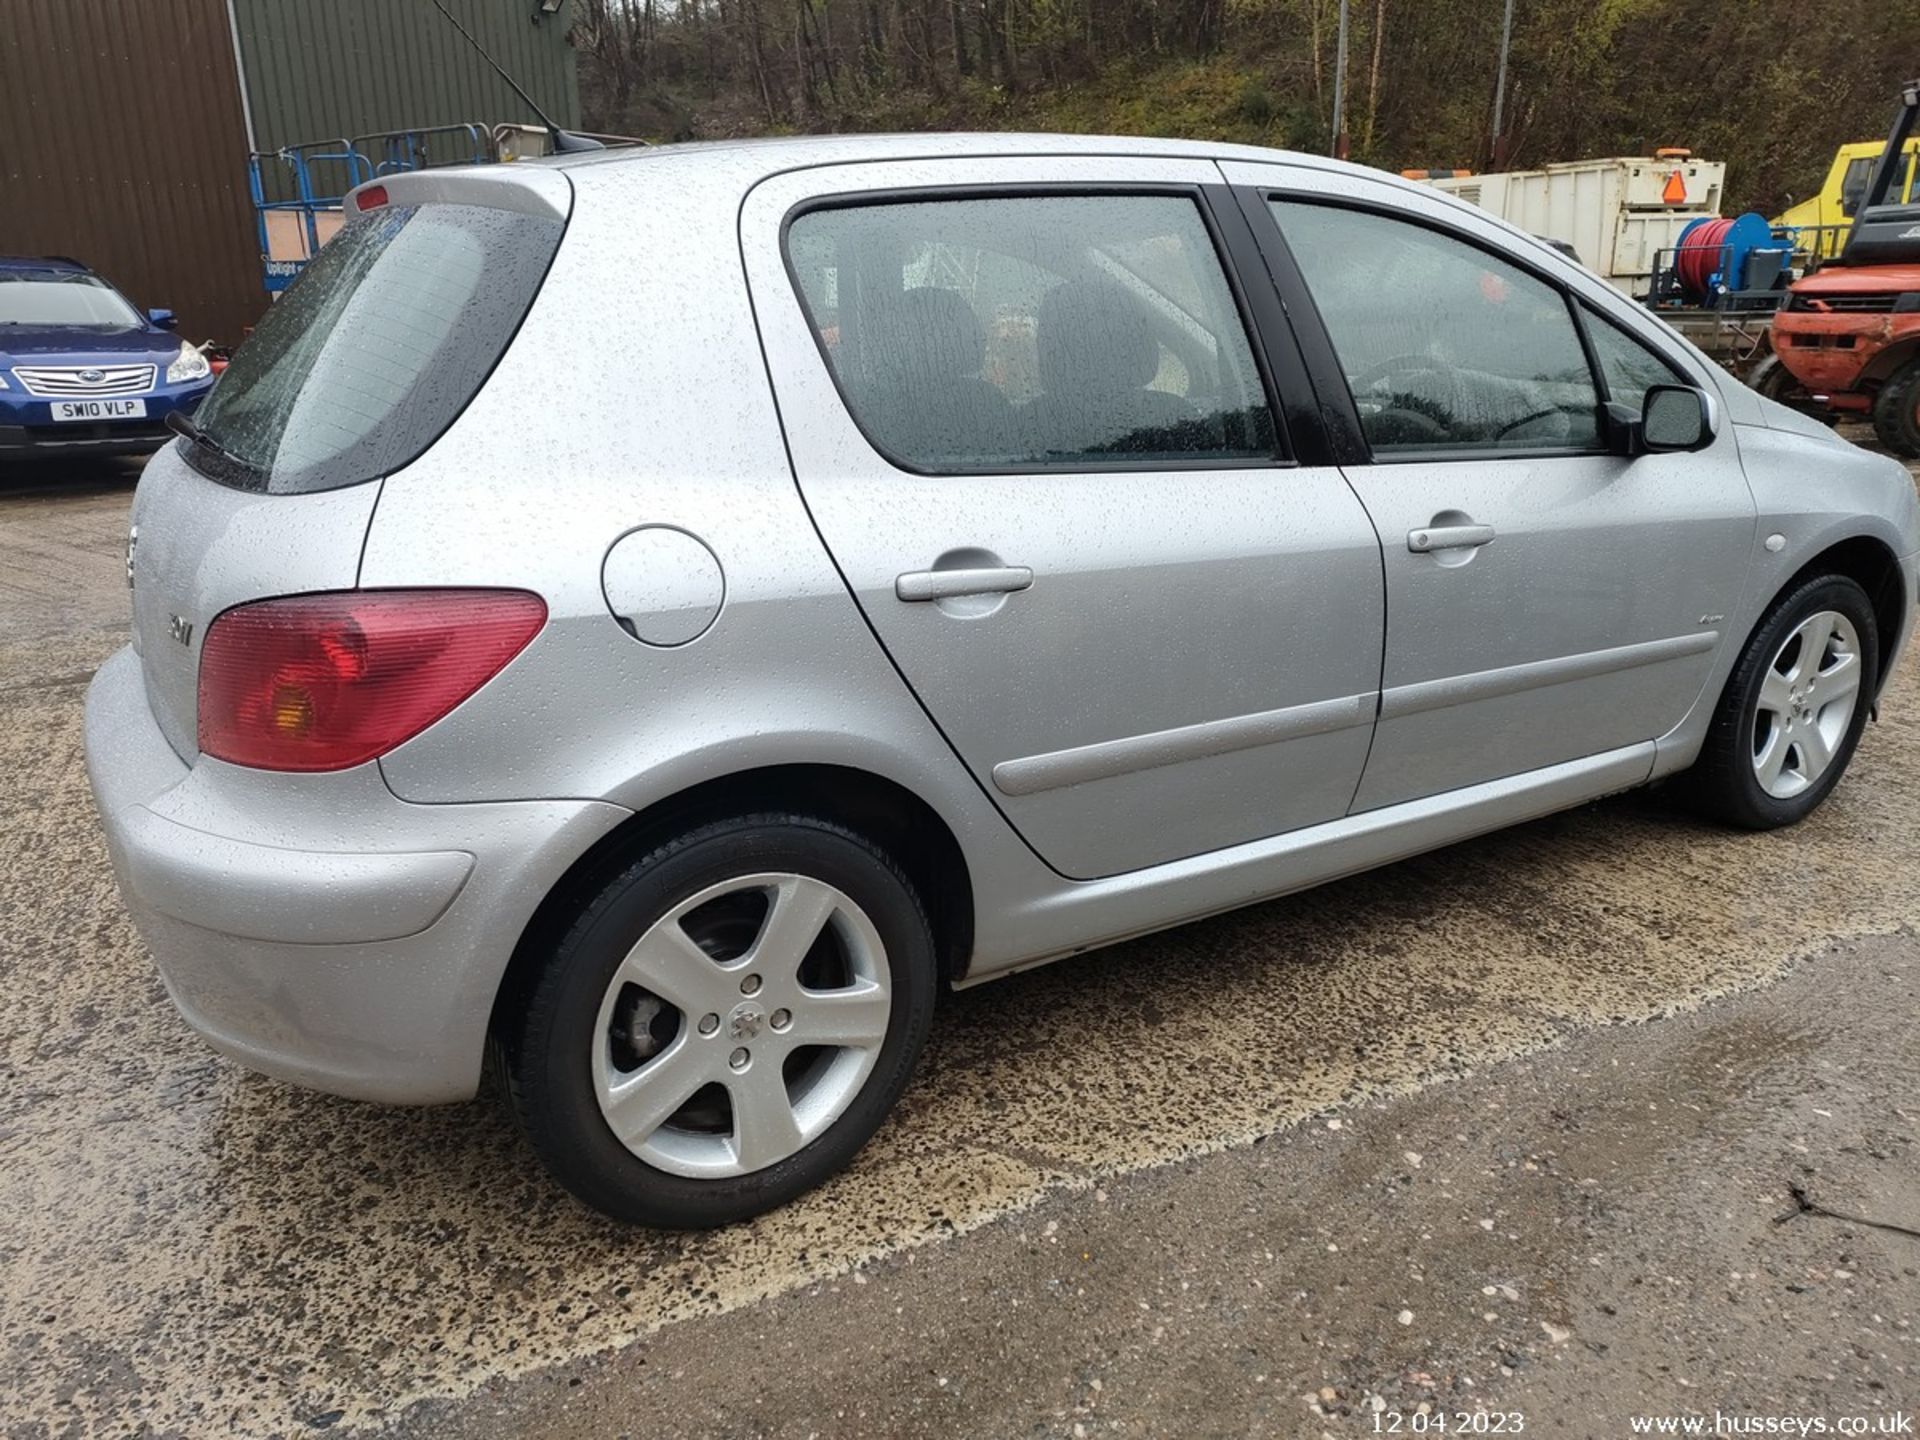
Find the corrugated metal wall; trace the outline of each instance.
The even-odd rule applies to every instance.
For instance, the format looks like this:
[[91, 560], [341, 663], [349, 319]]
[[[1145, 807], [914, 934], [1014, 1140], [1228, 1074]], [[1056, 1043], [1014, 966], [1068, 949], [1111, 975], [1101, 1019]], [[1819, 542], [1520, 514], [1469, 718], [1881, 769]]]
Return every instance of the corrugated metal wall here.
[[[258, 150], [319, 140], [470, 121], [532, 123], [535, 117], [427, 0], [233, 0]], [[567, 41], [571, 4], [534, 24], [537, 0], [445, 0], [449, 9], [485, 48], [562, 127], [579, 125], [579, 104], [574, 53]]]
[[167, 306], [180, 314], [182, 335], [234, 342], [264, 307], [257, 242], [245, 184], [246, 143], [225, 0], [0, 0], [0, 253], [71, 254], [107, 276], [142, 307]]
[[[248, 132], [234, 60], [236, 26], [256, 148], [459, 122], [531, 122], [534, 117], [427, 0], [230, 0], [203, 0], [0, 0], [0, 253], [71, 254], [108, 276], [142, 307], [168, 306], [180, 314], [182, 334], [234, 343], [266, 307], [259, 239], [247, 187]], [[446, 0], [453, 13], [562, 126], [579, 124], [575, 54], [567, 42], [571, 3], [534, 25], [539, 0]], [[332, 189], [338, 174], [315, 174], [316, 187]], [[285, 178], [270, 165], [270, 186]]]

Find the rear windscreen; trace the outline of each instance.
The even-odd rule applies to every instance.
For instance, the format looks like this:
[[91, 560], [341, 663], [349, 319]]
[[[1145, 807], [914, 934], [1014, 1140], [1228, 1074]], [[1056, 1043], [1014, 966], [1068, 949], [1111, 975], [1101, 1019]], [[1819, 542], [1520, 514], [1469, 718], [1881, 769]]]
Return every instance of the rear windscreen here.
[[447, 428], [478, 390], [510, 341], [540, 285], [564, 230], [561, 220], [472, 205], [435, 203], [379, 209], [345, 224], [260, 322], [195, 417], [209, 443], [180, 442], [198, 469], [225, 483], [272, 493], [309, 493], [359, 483], [390, 473], [415, 459]]

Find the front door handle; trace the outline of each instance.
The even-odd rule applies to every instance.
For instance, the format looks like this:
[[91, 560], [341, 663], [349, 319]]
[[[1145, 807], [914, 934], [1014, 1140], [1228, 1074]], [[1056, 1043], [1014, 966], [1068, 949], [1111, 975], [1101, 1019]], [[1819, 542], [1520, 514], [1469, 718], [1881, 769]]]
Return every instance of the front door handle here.
[[907, 602], [926, 602], [966, 596], [1019, 592], [1030, 587], [1033, 580], [1032, 569], [1022, 566], [941, 569], [903, 573], [897, 576], [894, 589], [897, 599]]
[[1427, 553], [1444, 550], [1476, 548], [1491, 543], [1497, 537], [1493, 526], [1474, 524], [1451, 524], [1417, 528], [1407, 533], [1408, 550], [1415, 553]]

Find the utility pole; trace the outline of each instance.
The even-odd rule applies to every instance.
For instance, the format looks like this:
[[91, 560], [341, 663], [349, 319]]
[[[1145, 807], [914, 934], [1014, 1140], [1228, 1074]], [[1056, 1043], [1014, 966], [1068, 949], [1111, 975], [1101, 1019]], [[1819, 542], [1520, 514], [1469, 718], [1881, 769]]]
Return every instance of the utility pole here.
[[[1339, 159], [1347, 159], [1350, 149], [1345, 123], [1345, 92], [1348, 46], [1349, 0], [1339, 0], [1333, 108], [1333, 133], [1332, 154]], [[1508, 0], [1509, 8], [1513, 0]]]
[[1493, 170], [1504, 170], [1506, 163], [1506, 146], [1503, 133], [1504, 107], [1514, 6], [1514, 0], [1505, 0], [1504, 15], [1499, 54], [1496, 89], [1494, 101], [1490, 143]]

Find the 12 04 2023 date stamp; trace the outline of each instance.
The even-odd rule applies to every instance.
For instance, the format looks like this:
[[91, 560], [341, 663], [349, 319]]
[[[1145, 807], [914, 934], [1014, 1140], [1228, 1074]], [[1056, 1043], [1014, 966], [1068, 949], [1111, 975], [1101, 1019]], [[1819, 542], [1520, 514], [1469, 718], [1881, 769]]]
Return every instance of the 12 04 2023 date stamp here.
[[1506, 1436], [1524, 1434], [1527, 1428], [1524, 1414], [1520, 1411], [1423, 1409], [1409, 1411], [1382, 1409], [1371, 1414], [1373, 1432], [1378, 1434], [1425, 1435]]

